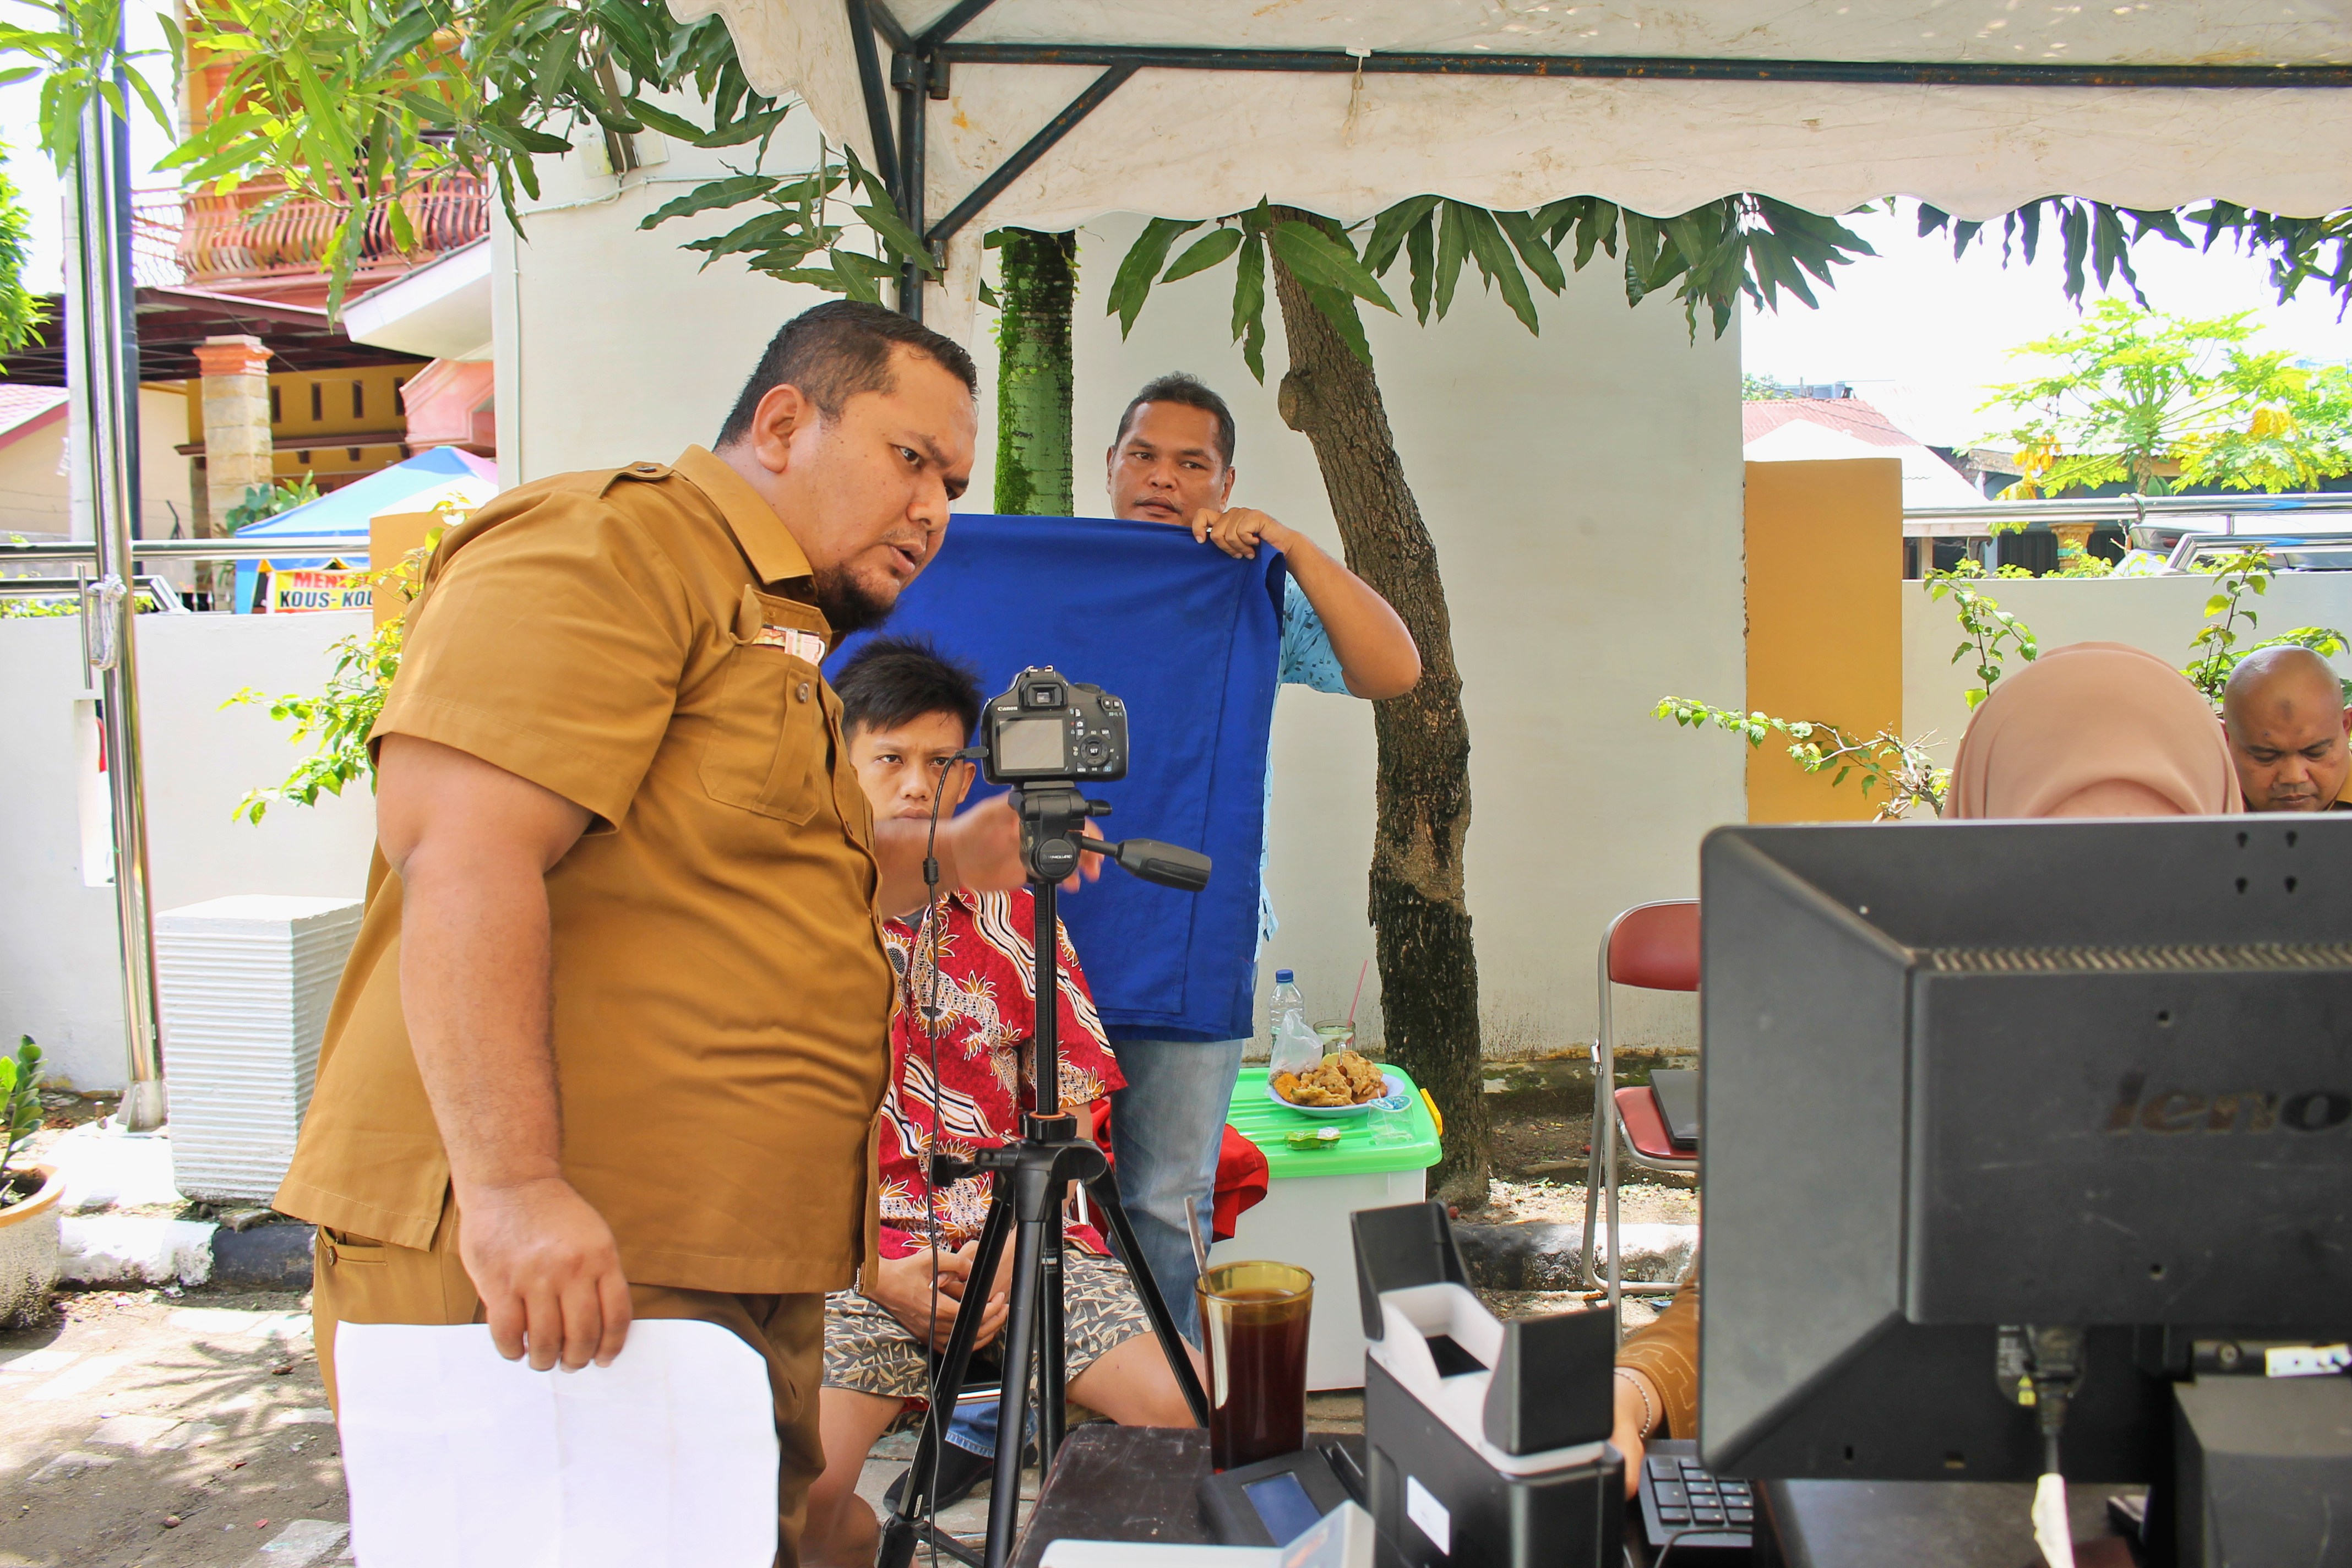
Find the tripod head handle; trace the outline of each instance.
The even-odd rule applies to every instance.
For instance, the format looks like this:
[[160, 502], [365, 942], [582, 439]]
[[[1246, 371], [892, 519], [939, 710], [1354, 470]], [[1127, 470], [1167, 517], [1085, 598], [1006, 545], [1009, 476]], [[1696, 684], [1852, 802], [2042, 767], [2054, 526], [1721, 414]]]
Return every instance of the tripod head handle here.
[[1084, 849], [1108, 858], [1129, 873], [1144, 880], [1184, 891], [1200, 891], [1209, 883], [1213, 862], [1207, 855], [1155, 840], [1136, 838], [1116, 843], [1087, 837], [1077, 841]]

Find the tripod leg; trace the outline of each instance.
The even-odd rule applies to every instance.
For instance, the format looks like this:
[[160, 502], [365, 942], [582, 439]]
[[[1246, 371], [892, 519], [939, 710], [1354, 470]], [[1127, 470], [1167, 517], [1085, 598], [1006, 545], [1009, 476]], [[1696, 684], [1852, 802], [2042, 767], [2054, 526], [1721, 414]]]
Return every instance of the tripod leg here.
[[1041, 1474], [1049, 1473], [1064, 1437], [1066, 1420], [1066, 1360], [1065, 1245], [1060, 1222], [1064, 1187], [1057, 1182], [1048, 1190], [1055, 1222], [1045, 1226], [1042, 1235], [1037, 1344], [1038, 1357], [1037, 1377], [1038, 1439]]
[[1087, 1184], [1090, 1194], [1108, 1223], [1107, 1235], [1118, 1257], [1127, 1268], [1171, 1369], [1198, 1426], [1207, 1426], [1208, 1403], [1189, 1352], [1148, 1266], [1142, 1261], [1139, 1249], [1118, 1196], [1115, 1177], [1108, 1172]]
[[1008, 1318], [1004, 1328], [1005, 1375], [1000, 1397], [995, 1475], [990, 1502], [986, 1553], [989, 1568], [1003, 1568], [1010, 1560], [1018, 1524], [1019, 1481], [1027, 1404], [1038, 1328], [1044, 1241], [1048, 1227], [1058, 1227], [1058, 1214], [1049, 1211], [1041, 1216], [1023, 1216], [1017, 1224], [1014, 1264]]
[[[960, 1313], [943, 1356], [931, 1403], [918, 1436], [916, 1448], [897, 1510], [883, 1524], [876, 1568], [908, 1568], [923, 1536], [941, 1446], [965, 1380], [982, 1314], [978, 1310]], [[982, 1231], [971, 1279], [991, 1279], [1013, 1220], [1000, 1180]]]

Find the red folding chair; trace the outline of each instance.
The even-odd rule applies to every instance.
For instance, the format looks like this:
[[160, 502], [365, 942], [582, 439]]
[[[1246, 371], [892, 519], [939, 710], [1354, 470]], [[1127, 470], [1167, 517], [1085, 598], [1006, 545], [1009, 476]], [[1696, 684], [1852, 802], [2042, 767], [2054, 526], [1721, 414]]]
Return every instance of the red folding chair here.
[[[1661, 991], [1697, 992], [1700, 973], [1699, 905], [1695, 900], [1641, 904], [1622, 911], [1608, 925], [1600, 947], [1597, 1037], [1593, 1049], [1596, 1085], [1592, 1160], [1589, 1160], [1582, 1254], [1583, 1277], [1587, 1289], [1605, 1289], [1622, 1338], [1622, 1303], [1624, 1294], [1672, 1294], [1681, 1283], [1622, 1281], [1619, 1203], [1621, 1156], [1643, 1169], [1696, 1174], [1699, 1167], [1697, 1151], [1676, 1148], [1653, 1091], [1646, 1086], [1615, 1088], [1612, 984]], [[1597, 1218], [1605, 1192], [1608, 1265], [1605, 1283], [1596, 1268], [1594, 1242]]]

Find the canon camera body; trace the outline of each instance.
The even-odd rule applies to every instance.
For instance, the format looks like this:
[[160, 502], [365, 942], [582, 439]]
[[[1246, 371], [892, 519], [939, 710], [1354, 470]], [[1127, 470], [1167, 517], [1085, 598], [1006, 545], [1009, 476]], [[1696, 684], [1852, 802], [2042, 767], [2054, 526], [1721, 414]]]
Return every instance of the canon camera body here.
[[1126, 710], [1120, 699], [1094, 685], [1070, 681], [1051, 666], [1025, 668], [1007, 690], [988, 701], [981, 719], [984, 776], [992, 784], [1015, 784], [1059, 780], [1105, 782], [1123, 779], [1128, 770], [1129, 741]]

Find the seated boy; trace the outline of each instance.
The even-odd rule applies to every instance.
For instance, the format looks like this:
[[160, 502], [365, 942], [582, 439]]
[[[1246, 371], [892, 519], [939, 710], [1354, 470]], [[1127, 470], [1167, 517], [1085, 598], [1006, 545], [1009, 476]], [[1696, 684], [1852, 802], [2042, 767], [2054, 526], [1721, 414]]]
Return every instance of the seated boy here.
[[[810, 1491], [801, 1558], [805, 1564], [871, 1564], [878, 1521], [855, 1489], [872, 1444], [928, 1394], [926, 1344], [943, 1351], [960, 1310], [981, 1310], [982, 1344], [1000, 1333], [1007, 1310], [1011, 1256], [984, 1287], [968, 1279], [990, 1195], [986, 1177], [973, 1176], [926, 1196], [926, 1159], [934, 1147], [956, 1156], [1017, 1138], [1021, 1112], [1034, 1102], [1029, 1049], [1034, 1017], [1034, 914], [1030, 892], [944, 891], [932, 908], [883, 925], [902, 991], [891, 1029], [892, 1074], [880, 1113], [880, 1276], [827, 1299], [820, 1418], [825, 1468]], [[878, 820], [929, 817], [952, 816], [973, 780], [971, 764], [953, 760], [975, 728], [983, 698], [971, 672], [907, 639], [876, 638], [834, 673], [850, 757]], [[1128, 1426], [1191, 1426], [1192, 1418], [1126, 1273], [1091, 1227], [1068, 1226], [1065, 1276], [1067, 1389], [1071, 1400]], [[1076, 1113], [1124, 1084], [1066, 935], [1059, 939], [1061, 1100]], [[949, 1500], [969, 1489], [988, 1463], [990, 1436], [960, 1421], [950, 1432], [936, 1491]], [[937, 1023], [927, 1032], [922, 1009], [934, 1002], [935, 953]], [[936, 1272], [927, 1227], [936, 1226]]]

